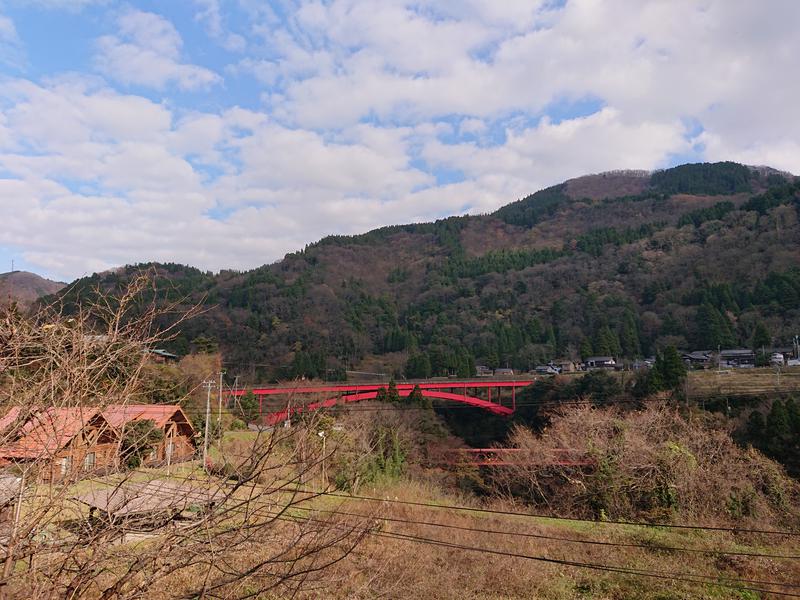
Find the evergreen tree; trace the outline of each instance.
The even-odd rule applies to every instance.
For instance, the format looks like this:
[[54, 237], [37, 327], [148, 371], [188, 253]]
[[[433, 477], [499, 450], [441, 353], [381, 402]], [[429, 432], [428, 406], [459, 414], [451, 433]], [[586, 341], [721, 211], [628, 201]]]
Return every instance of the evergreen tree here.
[[766, 448], [771, 455], [780, 460], [785, 458], [792, 432], [792, 426], [786, 406], [780, 399], [776, 399], [773, 403], [770, 412], [767, 417], [765, 430], [766, 440]]
[[241, 396], [236, 402], [234, 411], [243, 422], [248, 423], [255, 421], [260, 415], [260, 408], [259, 401], [253, 393], [252, 391], [249, 391]]
[[395, 380], [391, 378], [388, 387], [386, 390], [386, 401], [394, 403], [400, 403], [400, 397]]
[[696, 324], [696, 345], [701, 348], [708, 349], [714, 349], [718, 347], [730, 347], [734, 345], [735, 341], [730, 322], [727, 317], [718, 310], [711, 304], [707, 302], [701, 305], [698, 309], [695, 320]]
[[407, 362], [406, 369], [406, 377], [413, 379], [424, 379], [430, 377], [432, 370], [430, 358], [426, 352], [419, 352], [410, 356]]
[[587, 358], [594, 354], [592, 344], [590, 338], [583, 338], [580, 345], [580, 353], [581, 359], [585, 360]]
[[657, 355], [655, 364], [652, 370], [655, 378], [653, 384], [657, 389], [670, 390], [677, 390], [682, 384], [686, 376], [686, 367], [680, 355], [674, 347], [670, 346]]
[[617, 335], [608, 325], [604, 325], [599, 329], [595, 338], [594, 347], [596, 353], [600, 356], [609, 356], [616, 357], [620, 356], [622, 352], [619, 339]]
[[751, 341], [751, 346], [754, 351], [758, 351], [764, 348], [770, 348], [772, 343], [772, 339], [766, 327], [762, 321], [758, 321], [754, 330]]
[[426, 398], [423, 395], [419, 385], [415, 385], [411, 393], [408, 397], [409, 404], [420, 406], [424, 406]]
[[623, 355], [630, 358], [641, 356], [641, 347], [638, 330], [634, 315], [631, 310], [627, 310], [622, 323], [620, 341]]

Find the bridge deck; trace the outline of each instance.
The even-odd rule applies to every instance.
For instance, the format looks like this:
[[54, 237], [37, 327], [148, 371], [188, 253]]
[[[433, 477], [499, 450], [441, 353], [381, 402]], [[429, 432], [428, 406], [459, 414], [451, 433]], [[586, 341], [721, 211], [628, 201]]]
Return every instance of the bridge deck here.
[[[281, 385], [255, 387], [251, 390], [254, 395], [260, 396], [267, 395], [298, 394], [362, 392], [375, 391], [388, 387], [389, 382], [365, 383], [302, 385], [279, 384]], [[462, 389], [507, 388], [516, 388], [525, 387], [534, 383], [534, 379], [510, 380], [502, 380], [481, 379], [475, 380], [421, 381], [396, 383], [397, 391], [409, 391], [418, 386], [423, 390]], [[230, 393], [234, 396], [240, 396], [246, 393], [246, 390], [237, 390]]]

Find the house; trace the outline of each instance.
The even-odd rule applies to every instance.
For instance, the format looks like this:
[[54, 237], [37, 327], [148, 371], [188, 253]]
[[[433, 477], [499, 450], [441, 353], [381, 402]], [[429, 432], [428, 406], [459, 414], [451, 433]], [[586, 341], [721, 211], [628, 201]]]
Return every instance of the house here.
[[732, 368], [751, 368], [755, 367], [755, 354], [752, 350], [744, 349], [730, 349], [720, 351], [720, 366]]
[[[24, 464], [39, 463], [38, 476], [39, 481], [57, 481], [82, 472], [96, 472], [116, 467], [119, 444], [118, 434], [109, 424], [97, 408], [85, 407], [52, 407], [33, 412], [15, 433], [9, 435], [10, 439], [0, 447], [0, 464]], [[19, 417], [19, 412], [9, 420], [12, 415], [7, 413], [2, 420], [8, 425]]]
[[541, 375], [555, 375], [559, 373], [558, 369], [553, 365], [547, 364], [549, 365], [539, 365], [535, 367], [535, 373]]
[[485, 365], [476, 365], [476, 375], [479, 377], [490, 377], [493, 375], [493, 371]]
[[494, 372], [495, 377], [496, 376], [512, 376], [515, 374], [514, 373], [513, 369], [507, 368], [497, 368]]
[[193, 457], [195, 452], [193, 441], [195, 431], [189, 419], [179, 405], [109, 405], [104, 409], [103, 415], [110, 425], [122, 435], [126, 426], [137, 421], [152, 421], [155, 427], [163, 432], [163, 438], [149, 456], [145, 458], [145, 464], [159, 464], [184, 461]]
[[584, 367], [586, 370], [607, 369], [612, 370], [616, 368], [617, 364], [614, 358], [609, 356], [595, 356], [593, 357], [588, 357], [584, 362]]
[[708, 350], [701, 350], [697, 351], [693, 351], [688, 353], [684, 353], [682, 356], [684, 363], [694, 368], [705, 369], [712, 365], [714, 356], [713, 352]]
[[550, 364], [553, 364], [558, 369], [560, 373], [571, 373], [576, 372], [580, 370], [580, 365], [572, 360], [560, 360]]
[[149, 357], [153, 362], [161, 364], [165, 363], [176, 362], [180, 360], [180, 357], [163, 349], [148, 349], [147, 352]]

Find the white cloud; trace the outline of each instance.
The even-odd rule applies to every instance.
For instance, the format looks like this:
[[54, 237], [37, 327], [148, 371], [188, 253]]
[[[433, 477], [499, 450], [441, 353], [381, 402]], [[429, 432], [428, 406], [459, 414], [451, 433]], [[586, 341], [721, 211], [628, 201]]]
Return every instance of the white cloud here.
[[96, 67], [101, 73], [126, 85], [134, 84], [161, 89], [172, 83], [183, 89], [190, 90], [209, 87], [222, 81], [219, 75], [204, 67], [181, 62], [182, 39], [175, 27], [166, 19], [153, 13], [131, 10], [122, 15], [118, 20], [119, 30], [117, 35], [107, 35], [97, 39]]
[[[34, 6], [46, 9], [51, 9], [66, 10], [74, 12], [78, 12], [91, 5], [103, 5], [108, 4], [109, 0], [24, 0], [25, 4], [29, 6]], [[22, 0], [13, 0], [20, 2]]]
[[22, 42], [18, 35], [16, 27], [12, 19], [0, 13], [0, 64], [5, 64], [9, 66], [18, 67], [22, 64], [23, 48]]
[[200, 9], [195, 17], [196, 20], [205, 23], [207, 31], [210, 37], [218, 42], [227, 50], [234, 52], [243, 52], [247, 45], [246, 40], [243, 36], [226, 30], [223, 23], [224, 20], [219, 0], [195, 0], [195, 3]]
[[[131, 9], [116, 14], [117, 32], [97, 39], [95, 65], [105, 78], [61, 74], [45, 81], [6, 78], [0, 86], [0, 203], [0, 247], [26, 248], [28, 261], [65, 278], [88, 271], [141, 260], [174, 260], [210, 269], [255, 267], [330, 233], [355, 233], [385, 224], [424, 220], [464, 211], [485, 212], [545, 186], [588, 172], [665, 166], [674, 157], [698, 152], [708, 160], [732, 159], [800, 172], [800, 80], [793, 76], [800, 65], [800, 39], [793, 30], [800, 17], [800, 2], [776, 0], [768, 8], [746, 0], [677, 0], [670, 2], [571, 0], [563, 6], [548, 1], [432, 0], [297, 0], [277, 10], [258, 0], [194, 0], [194, 20], [178, 24], [187, 39], [163, 16]], [[192, 27], [202, 29], [213, 42], [233, 52], [246, 51], [225, 71], [241, 79], [223, 88], [218, 74], [190, 60], [209, 51], [187, 34]], [[13, 25], [0, 19], [0, 40], [19, 44]], [[113, 84], [145, 86], [143, 94], [121, 93]], [[190, 99], [174, 90], [201, 90]], [[55, 9], [63, 0], [37, 0]]]

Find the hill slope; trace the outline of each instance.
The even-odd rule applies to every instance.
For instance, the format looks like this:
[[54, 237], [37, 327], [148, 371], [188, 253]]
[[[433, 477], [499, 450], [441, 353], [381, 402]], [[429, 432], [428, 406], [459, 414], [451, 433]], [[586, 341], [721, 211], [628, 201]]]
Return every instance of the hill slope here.
[[55, 294], [65, 287], [64, 283], [52, 281], [30, 272], [20, 271], [14, 271], [0, 274], [0, 302], [5, 302], [9, 300], [15, 301], [21, 305], [26, 306], [44, 296]]
[[[277, 262], [248, 272], [223, 272], [216, 276], [179, 265], [155, 265], [170, 296], [204, 303], [212, 308], [187, 326], [172, 348], [178, 352], [220, 345], [229, 371], [255, 379], [298, 376], [341, 376], [344, 369], [405, 373], [410, 376], [468, 374], [476, 363], [527, 369], [549, 358], [608, 353], [631, 358], [653, 353], [658, 347], [703, 348], [787, 342], [800, 327], [800, 223], [800, 182], [788, 174], [730, 163], [685, 165], [656, 173], [618, 172], [582, 177], [538, 192], [487, 215], [449, 218], [435, 222], [382, 228], [362, 235], [328, 237]], [[74, 300], [96, 283], [113, 288], [138, 268], [77, 281], [66, 300]]]

